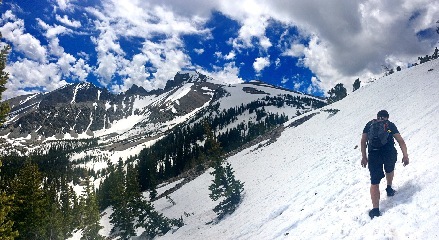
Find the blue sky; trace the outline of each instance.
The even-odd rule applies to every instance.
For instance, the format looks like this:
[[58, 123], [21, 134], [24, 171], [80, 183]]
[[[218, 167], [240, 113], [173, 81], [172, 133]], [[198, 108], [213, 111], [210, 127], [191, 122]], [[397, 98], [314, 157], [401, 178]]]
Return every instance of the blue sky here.
[[220, 82], [229, 83], [258, 80], [293, 90], [321, 96], [338, 83], [343, 83], [350, 90], [355, 79], [359, 78], [364, 83], [383, 74], [383, 66], [404, 68], [417, 61], [417, 57], [432, 53], [439, 36], [435, 31], [439, 17], [439, 2], [427, 0], [403, 0], [395, 1], [375, 0], [353, 1], [333, 0], [321, 1], [277, 0], [267, 1], [247, 0], [243, 1], [225, 0], [212, 1], [196, 0], [177, 1], [171, 0], [40, 0], [4, 0], [1, 6], [0, 31], [3, 37], [2, 41], [11, 45], [12, 49], [7, 67], [10, 77], [4, 97], [9, 98], [19, 95], [53, 90], [68, 83], [88, 81], [116, 92], [124, 91], [136, 84], [150, 90], [163, 87], [180, 70], [195, 70], [208, 75]]

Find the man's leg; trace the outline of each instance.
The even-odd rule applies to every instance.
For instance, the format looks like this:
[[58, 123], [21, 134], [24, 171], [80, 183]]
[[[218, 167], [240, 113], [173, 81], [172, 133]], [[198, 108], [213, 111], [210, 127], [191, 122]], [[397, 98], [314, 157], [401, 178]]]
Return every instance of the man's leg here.
[[395, 195], [395, 191], [392, 187], [392, 183], [394, 175], [394, 171], [392, 171], [390, 172], [385, 174], [386, 176], [387, 184], [387, 188], [385, 189], [387, 193], [387, 196], [393, 196]]
[[380, 192], [379, 188], [379, 184], [372, 184], [370, 188], [370, 192], [373, 208], [379, 208]]
[[388, 186], [392, 186], [393, 179], [394, 175], [394, 171], [393, 171], [389, 173], [385, 173], [386, 177], [387, 183]]
[[385, 154], [384, 155], [384, 166], [385, 174], [387, 182], [387, 189], [386, 187], [387, 196], [394, 196], [395, 192], [395, 191], [392, 187], [392, 186], [394, 175], [395, 164], [397, 160], [397, 154], [396, 150], [388, 150], [390, 151]]

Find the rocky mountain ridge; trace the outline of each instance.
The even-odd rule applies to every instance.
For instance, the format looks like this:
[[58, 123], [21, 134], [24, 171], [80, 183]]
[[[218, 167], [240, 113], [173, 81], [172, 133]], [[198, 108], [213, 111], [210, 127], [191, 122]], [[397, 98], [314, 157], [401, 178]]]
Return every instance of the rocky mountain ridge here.
[[[113, 94], [106, 89], [97, 87], [89, 83], [70, 84], [48, 93], [21, 96], [8, 100], [11, 108], [10, 116], [6, 123], [0, 130], [0, 137], [14, 143], [19, 143], [28, 147], [36, 146], [48, 140], [99, 138], [106, 149], [121, 150], [149, 141], [159, 138], [172, 128], [192, 118], [198, 118], [202, 115], [215, 115], [222, 111], [252, 103], [261, 105], [264, 111], [285, 114], [291, 118], [303, 112], [323, 106], [326, 101], [315, 97], [279, 88], [259, 82], [254, 82], [231, 85], [222, 85], [214, 82], [212, 78], [196, 72], [178, 72], [172, 80], [168, 81], [164, 89], [148, 91], [134, 84], [128, 91], [118, 94]], [[244, 113], [251, 116], [234, 116], [235, 119], [245, 123], [255, 121], [250, 113]], [[292, 105], [284, 105], [287, 101], [297, 98], [297, 102]]]

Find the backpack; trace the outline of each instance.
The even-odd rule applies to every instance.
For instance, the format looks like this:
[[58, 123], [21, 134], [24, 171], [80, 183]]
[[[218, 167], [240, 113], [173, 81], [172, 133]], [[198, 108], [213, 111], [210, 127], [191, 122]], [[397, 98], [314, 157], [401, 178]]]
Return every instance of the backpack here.
[[389, 121], [387, 120], [381, 120], [373, 119], [368, 132], [368, 145], [370, 149], [378, 149], [382, 147], [388, 143], [388, 139], [391, 131], [389, 129]]

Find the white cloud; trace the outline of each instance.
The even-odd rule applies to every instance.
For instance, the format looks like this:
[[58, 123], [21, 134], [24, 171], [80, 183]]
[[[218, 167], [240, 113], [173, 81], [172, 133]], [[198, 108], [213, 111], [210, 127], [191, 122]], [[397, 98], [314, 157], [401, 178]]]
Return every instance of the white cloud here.
[[258, 57], [260, 58], [256, 58], [254, 64], [253, 62], [253, 67], [257, 73], [260, 73], [262, 70], [270, 65], [269, 57]]
[[58, 57], [57, 63], [60, 69], [61, 69], [60, 73], [67, 75], [65, 76], [70, 76], [72, 67], [71, 65], [76, 62], [76, 58], [70, 54], [64, 53], [64, 48], [60, 46], [58, 35], [66, 34], [72, 31], [62, 26], [56, 25], [52, 26], [46, 23], [40, 19], [36, 19], [41, 28], [47, 31], [45, 35], [49, 43], [48, 47], [49, 49], [49, 53], [53, 56]]
[[208, 72], [201, 68], [196, 70], [199, 72], [206, 75], [210, 76], [216, 81], [219, 83], [226, 84], [233, 84], [240, 83], [244, 82], [242, 78], [239, 77], [239, 71], [240, 71], [238, 67], [236, 67], [234, 62], [230, 62], [223, 65], [225, 66], [219, 67], [217, 66], [213, 72]]
[[224, 55], [224, 59], [228, 60], [232, 60], [235, 59], [236, 55], [235, 51], [232, 50], [230, 53], [225, 56]]
[[118, 63], [119, 61], [117, 55], [116, 57], [113, 53], [109, 53], [99, 57], [98, 62], [98, 69], [97, 67], [96, 72], [101, 78], [99, 80], [102, 85], [107, 86], [111, 83], [112, 78], [116, 72], [118, 68]]
[[268, 18], [263, 16], [251, 16], [243, 20], [242, 25], [240, 29], [238, 38], [234, 40], [234, 47], [238, 49], [243, 47], [247, 48], [254, 47], [252, 43], [252, 39], [255, 38], [259, 39], [259, 43], [261, 47], [265, 50], [272, 46], [271, 42], [265, 35], [266, 28], [268, 24]]
[[[235, 48], [226, 55], [221, 55], [222, 59], [232, 61], [247, 48], [257, 48], [261, 55], [267, 55], [271, 47], [278, 47], [284, 51], [283, 55], [299, 58], [302, 65], [310, 69], [316, 77], [313, 84], [326, 92], [337, 83], [351, 84], [358, 76], [362, 81], [367, 77], [374, 77], [382, 72], [381, 65], [386, 64], [393, 66], [416, 61], [417, 56], [431, 54], [431, 49], [437, 42], [438, 35], [424, 37], [418, 33], [429, 29], [434, 31], [439, 14], [439, 2], [428, 0], [404, 0], [398, 1], [358, 0], [347, 1], [341, 0], [309, 0], [305, 1], [295, 0], [247, 0], [241, 1], [227, 0], [215, 1], [193, 0], [182, 1], [166, 0], [131, 1], [101, 0], [101, 7], [86, 7], [86, 13], [93, 15], [91, 21], [98, 33], [92, 39], [96, 49], [98, 66], [90, 67], [85, 60], [68, 58], [58, 38], [62, 34], [73, 34], [72, 28], [82, 27], [80, 22], [58, 13], [54, 17], [64, 26], [50, 25], [39, 20], [40, 27], [44, 30], [48, 45], [44, 47], [38, 39], [26, 32], [23, 20], [19, 19], [10, 11], [6, 11], [2, 16], [0, 31], [6, 41], [12, 43], [14, 51], [22, 53], [27, 59], [47, 65], [52, 60], [62, 63], [60, 72], [83, 79], [86, 74], [93, 70], [104, 86], [111, 86], [115, 82], [113, 78], [118, 74], [126, 79], [126, 83], [113, 88], [126, 89], [132, 82], [152, 89], [161, 86], [178, 71], [193, 66], [181, 40], [186, 34], [199, 34], [207, 38], [212, 37], [204, 25], [214, 11], [218, 11], [241, 24], [235, 39], [231, 39], [227, 42]], [[282, 46], [273, 44], [267, 35], [267, 29], [272, 21], [277, 21], [288, 27], [297, 27], [299, 35], [286, 40], [291, 42]], [[128, 59], [121, 45], [121, 39], [138, 38], [143, 44], [132, 59]], [[213, 73], [223, 77], [240, 71], [235, 65], [227, 65]], [[270, 64], [268, 58], [258, 58], [252, 65], [258, 74]], [[56, 0], [57, 7], [63, 11], [71, 9], [76, 0]], [[205, 53], [203, 48], [192, 50], [199, 54]], [[275, 61], [276, 67], [281, 62]], [[143, 66], [150, 65], [150, 69]]]
[[129, 89], [133, 84], [144, 87], [144, 88], [150, 90], [154, 88], [149, 81], [145, 81], [151, 76], [144, 65], [148, 62], [148, 57], [142, 53], [134, 55], [132, 61], [127, 61], [124, 68], [118, 73], [122, 76], [127, 78], [124, 79], [123, 85], [115, 86], [114, 90], [117, 92], [121, 91], [125, 91]]
[[56, 0], [57, 3], [59, 8], [64, 11], [67, 10], [67, 9], [72, 7], [72, 3], [70, 3], [76, 1], [74, 0]]
[[277, 58], [275, 62], [275, 64], [276, 68], [280, 67], [281, 63], [281, 62], [280, 58]]
[[304, 54], [305, 46], [302, 44], [292, 44], [290, 48], [286, 51], [282, 53], [283, 56], [300, 57], [302, 57]]
[[204, 53], [205, 50], [203, 49], [194, 49], [195, 52], [200, 55], [203, 53]]
[[81, 22], [79, 21], [74, 20], [70, 20], [67, 15], [65, 15], [62, 17], [57, 14], [56, 17], [57, 20], [65, 25], [69, 26], [70, 27], [77, 28], [81, 27]]
[[25, 59], [26, 60], [14, 62], [6, 67], [6, 71], [10, 73], [9, 81], [6, 85], [7, 89], [4, 93], [6, 98], [10, 98], [15, 96], [19, 93], [24, 93], [23, 89], [26, 88], [35, 89], [32, 91], [26, 91], [26, 93], [35, 92], [40, 92], [40, 90], [47, 91], [51, 91], [56, 89], [66, 84], [66, 82], [61, 78], [60, 69], [58, 65], [54, 63], [44, 64], [31, 60]]
[[[438, 41], [433, 39], [420, 40], [417, 35], [419, 31], [435, 27], [435, 22], [439, 17], [439, 2], [423, 0], [385, 1], [368, 0], [364, 1], [347, 1], [336, 0], [324, 1], [310, 0], [308, 1], [273, 1], [271, 5], [272, 17], [297, 26], [301, 29], [301, 34], [306, 33], [317, 38], [320, 43], [313, 42], [305, 52], [305, 64], [316, 74], [321, 81], [320, 85], [326, 90], [333, 87], [336, 82], [351, 83], [358, 77], [364, 77], [381, 74], [381, 65], [389, 62], [408, 63], [416, 60], [417, 56], [424, 55], [430, 51], [432, 44]], [[296, 51], [292, 48], [290, 54], [296, 55], [301, 51]], [[321, 54], [317, 52], [322, 51], [326, 54]]]
[[294, 88], [294, 90], [299, 91], [301, 87], [303, 84], [303, 82], [301, 81], [295, 81], [293, 86]]
[[8, 98], [21, 94], [44, 91], [51, 91], [66, 84], [66, 81], [62, 78], [67, 76], [70, 80], [77, 79], [84, 81], [92, 69], [82, 58], [78, 60], [72, 55], [64, 52], [64, 48], [60, 46], [58, 36], [72, 31], [63, 26], [53, 25], [49, 25], [40, 19], [36, 19], [39, 27], [43, 30], [48, 42], [48, 46], [43, 46], [39, 40], [30, 34], [25, 32], [24, 21], [16, 17], [11, 11], [7, 11], [2, 17], [4, 24], [0, 29], [5, 39], [12, 43], [13, 51], [21, 52], [25, 55], [16, 59], [15, 62], [11, 62], [6, 68], [10, 75], [7, 85], [8, 90], [4, 94]]
[[236, 54], [234, 50], [230, 51], [227, 55], [222, 55], [224, 54], [220, 51], [215, 52], [214, 54], [216, 57], [217, 58], [222, 60], [226, 60], [231, 61], [229, 60], [234, 60], [236, 56]]
[[84, 59], [78, 59], [73, 66], [69, 69], [72, 75], [81, 81], [85, 81], [89, 74], [92, 72], [93, 68], [88, 65], [85, 61]]
[[60, 46], [58, 38], [54, 38], [49, 40], [49, 48], [50, 54], [60, 57], [61, 56], [64, 54], [64, 48]]
[[[310, 41], [308, 47], [304, 49], [304, 56], [301, 60], [301, 64], [306, 67], [312, 70], [318, 78], [311, 78], [314, 80], [310, 86], [308, 93], [312, 93], [316, 88], [317, 86], [325, 92], [333, 87], [338, 83], [342, 83], [347, 84], [354, 80], [350, 76], [346, 77], [335, 68], [332, 66], [334, 65], [333, 60], [330, 56], [328, 47], [322, 42], [321, 42], [317, 36], [313, 36]], [[323, 78], [326, 81], [322, 81]]]
[[[123, 2], [114, 0], [103, 1], [103, 9], [88, 8], [87, 11], [97, 17], [94, 23], [100, 33], [98, 37], [92, 39], [96, 46], [96, 50], [98, 54], [98, 67], [95, 72], [100, 78], [100, 82], [105, 86], [111, 86], [113, 78], [117, 72], [126, 77], [126, 83], [112, 87], [115, 90], [121, 90], [128, 89], [134, 83], [148, 89], [164, 87], [167, 81], [173, 77], [175, 73], [183, 68], [190, 66], [190, 59], [183, 49], [184, 45], [180, 37], [185, 34], [208, 34], [208, 31], [201, 27], [204, 20], [197, 16], [187, 17], [177, 15], [165, 7], [152, 5], [148, 2], [138, 1]], [[142, 39], [143, 43], [143, 48], [139, 50], [139, 54], [143, 55], [144, 63], [152, 64], [152, 68], [146, 69], [132, 61], [125, 58], [125, 53], [119, 43], [119, 39], [128, 37], [134, 37]], [[165, 37], [159, 41], [150, 40], [157, 35]], [[140, 70], [139, 75], [132, 72], [135, 69]], [[200, 53], [205, 50], [194, 50]], [[147, 72], [155, 72], [151, 75]]]
[[0, 29], [0, 31], [2, 34], [3, 38], [12, 43], [14, 51], [22, 52], [26, 57], [38, 61], [42, 63], [46, 62], [46, 48], [42, 46], [40, 41], [36, 38], [28, 33], [24, 33], [25, 31], [24, 22], [22, 19], [18, 19], [9, 9], [2, 17], [1, 21], [3, 25]]
[[306, 91], [308, 94], [312, 94], [311, 95], [316, 93], [322, 90], [321, 87], [321, 85], [319, 79], [315, 77], [312, 77], [311, 79], [311, 83], [308, 87]]
[[[284, 54], [295, 57], [302, 57], [307, 64], [320, 80], [320, 85], [326, 89], [337, 81], [346, 82], [351, 82], [358, 77], [376, 75], [381, 73], [381, 65], [394, 62], [400, 64], [414, 62], [419, 55], [431, 54], [432, 45], [437, 44], [437, 35], [425, 39], [419, 38], [418, 32], [430, 29], [434, 30], [437, 26], [436, 22], [439, 17], [439, 2], [428, 0], [407, 0], [397, 1], [355, 0], [350, 1], [338, 0], [309, 0], [305, 1], [297, 0], [287, 1], [283, 0], [261, 1], [254, 0], [236, 1], [229, 0], [201, 2], [197, 0], [190, 0], [179, 3], [170, 0], [150, 1], [156, 4], [162, 3], [174, 11], [186, 16], [197, 15], [207, 17], [214, 9], [239, 22], [241, 26], [237, 38], [232, 40], [236, 50], [249, 47], [260, 47], [264, 52], [272, 46], [266, 35], [269, 19], [277, 20], [289, 26], [296, 26], [304, 40], [314, 36], [318, 39], [319, 43], [307, 47], [302, 44], [294, 42], [298, 39], [292, 39], [291, 46]], [[260, 46], [252, 46], [255, 38]], [[323, 51], [327, 55], [323, 56], [315, 51]]]
[[70, 76], [70, 71], [71, 65], [75, 63], [76, 61], [75, 57], [74, 57], [70, 54], [63, 53], [61, 57], [58, 59], [57, 64], [57, 65], [60, 69], [61, 73], [68, 76], [69, 74]]
[[156, 70], [156, 72], [152, 74], [155, 77], [151, 85], [155, 88], [163, 88], [168, 80], [172, 78], [175, 74], [177, 72], [184, 68], [191, 66], [190, 60], [181, 47], [182, 43], [180, 39], [176, 38], [171, 38], [173, 39], [168, 39], [162, 43], [158, 44], [150, 41], [144, 43], [144, 47], [142, 51], [148, 58], [149, 63], [151, 63]]

